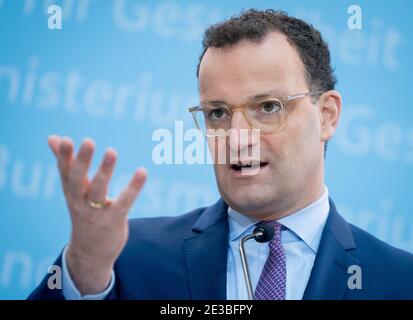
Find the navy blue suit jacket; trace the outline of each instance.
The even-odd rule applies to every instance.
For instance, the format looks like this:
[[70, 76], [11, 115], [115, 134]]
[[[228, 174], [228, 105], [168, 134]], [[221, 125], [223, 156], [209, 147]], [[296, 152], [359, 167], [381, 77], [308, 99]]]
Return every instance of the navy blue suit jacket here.
[[[115, 264], [116, 283], [114, 288], [108, 295], [107, 299], [226, 299], [226, 278], [228, 243], [228, 232], [227, 205], [220, 199], [216, 204], [206, 208], [200, 208], [179, 217], [146, 218], [130, 220], [130, 234], [127, 244]], [[310, 277], [303, 299], [413, 299], [413, 255], [390, 246], [362, 230], [346, 222], [338, 213], [332, 200], [330, 198], [330, 210]], [[48, 274], [28, 299], [63, 299], [62, 290], [56, 289], [52, 290], [47, 287]], [[348, 278], [353, 275], [347, 271], [350, 265], [358, 265], [361, 270], [361, 289], [348, 289]], [[61, 266], [61, 256], [55, 263]]]

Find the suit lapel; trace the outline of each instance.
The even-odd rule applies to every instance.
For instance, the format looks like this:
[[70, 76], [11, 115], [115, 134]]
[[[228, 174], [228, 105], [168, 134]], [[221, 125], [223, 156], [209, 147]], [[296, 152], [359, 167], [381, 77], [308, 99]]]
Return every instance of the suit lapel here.
[[349, 225], [338, 213], [332, 200], [329, 198], [330, 206], [330, 212], [323, 231], [318, 251], [310, 277], [308, 284], [304, 293], [303, 299], [309, 300], [316, 299], [326, 299], [337, 300], [342, 299], [348, 288], [347, 283], [350, 276], [347, 272], [349, 266], [358, 264], [358, 261], [349, 253], [356, 249], [351, 230]]
[[220, 199], [216, 204], [206, 209], [197, 220], [193, 226], [193, 236], [184, 240], [184, 253], [192, 299], [200, 300], [205, 299], [213, 299], [222, 300], [226, 299], [226, 277], [227, 267], [228, 233], [227, 205]]
[[[226, 299], [226, 285], [228, 238], [228, 229], [227, 206], [221, 198], [216, 204], [208, 208], [202, 213], [193, 226], [193, 235], [184, 240], [184, 253], [192, 299], [200, 300], [205, 299], [213, 299], [222, 300]], [[330, 198], [330, 212], [324, 228], [315, 262], [303, 298], [307, 300], [318, 299], [330, 299], [334, 300], [343, 298], [348, 288], [347, 283], [350, 276], [347, 272], [349, 266], [359, 264], [357, 260], [351, 255], [351, 251], [356, 249], [350, 226], [338, 213], [332, 200]]]

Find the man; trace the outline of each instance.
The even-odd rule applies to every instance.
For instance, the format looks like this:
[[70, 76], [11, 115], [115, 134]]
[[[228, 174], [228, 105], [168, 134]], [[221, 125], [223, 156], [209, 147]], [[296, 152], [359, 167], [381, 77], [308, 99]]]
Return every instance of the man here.
[[[69, 138], [49, 137], [49, 144], [57, 158], [64, 191], [72, 222], [72, 233], [70, 242], [56, 262], [63, 270], [63, 290], [49, 289], [47, 276], [31, 295], [31, 299], [245, 299], [248, 293], [238, 250], [240, 239], [253, 231], [259, 222], [268, 224], [275, 232], [271, 242], [261, 243], [251, 240], [245, 244], [255, 299], [413, 299], [413, 255], [390, 246], [345, 221], [338, 213], [324, 183], [324, 163], [326, 144], [336, 131], [341, 109], [341, 95], [334, 90], [335, 80], [330, 63], [329, 51], [319, 32], [303, 21], [273, 10], [261, 11], [250, 10], [238, 16], [208, 28], [203, 41], [204, 48], [197, 71], [201, 105], [190, 108], [199, 129], [205, 129], [211, 151], [216, 155], [225, 154], [227, 161], [214, 163], [217, 183], [222, 199], [210, 207], [197, 209], [179, 217], [127, 220], [127, 213], [147, 178], [144, 169], [137, 170], [129, 185], [117, 199], [106, 199], [107, 187], [115, 164], [116, 152], [108, 149], [95, 177], [88, 182], [87, 175], [94, 147], [91, 140], [84, 140], [76, 157], [73, 156], [73, 144]], [[249, 134], [246, 141], [232, 137], [245, 129]], [[258, 145], [260, 158], [247, 157]]]

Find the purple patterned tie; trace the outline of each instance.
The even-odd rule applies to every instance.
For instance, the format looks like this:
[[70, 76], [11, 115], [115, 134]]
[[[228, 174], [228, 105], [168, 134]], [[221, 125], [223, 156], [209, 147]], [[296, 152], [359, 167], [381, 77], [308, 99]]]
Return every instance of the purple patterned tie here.
[[269, 253], [255, 290], [255, 300], [285, 300], [286, 284], [286, 260], [283, 248], [281, 244], [281, 229], [282, 225], [276, 221], [271, 221], [266, 224], [274, 227], [274, 237], [269, 243]]

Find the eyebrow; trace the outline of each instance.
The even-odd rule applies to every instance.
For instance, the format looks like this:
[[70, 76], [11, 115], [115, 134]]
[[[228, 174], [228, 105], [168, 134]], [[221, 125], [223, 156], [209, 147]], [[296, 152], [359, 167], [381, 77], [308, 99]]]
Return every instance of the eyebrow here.
[[251, 99], [257, 99], [269, 97], [281, 97], [285, 95], [285, 91], [283, 91], [278, 89], [274, 89], [267, 92], [258, 94], [248, 98]]
[[[285, 95], [286, 95], [285, 92], [278, 89], [274, 89], [272, 90], [254, 95], [247, 98], [248, 100], [252, 100], [270, 97], [281, 97]], [[204, 100], [206, 101], [201, 101], [201, 103], [220, 104], [230, 105], [225, 101], [223, 100]]]

